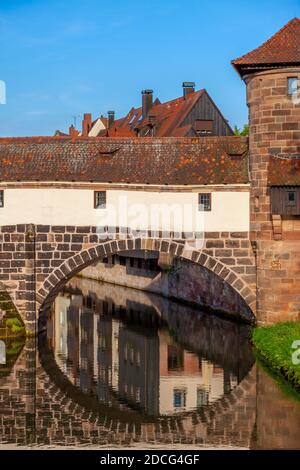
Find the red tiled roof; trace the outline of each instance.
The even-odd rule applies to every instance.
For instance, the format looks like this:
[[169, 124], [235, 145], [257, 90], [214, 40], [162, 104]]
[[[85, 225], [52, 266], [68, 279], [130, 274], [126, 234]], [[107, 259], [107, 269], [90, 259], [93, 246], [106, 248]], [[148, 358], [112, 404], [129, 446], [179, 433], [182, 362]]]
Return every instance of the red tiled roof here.
[[[189, 124], [181, 127], [177, 127], [173, 130], [172, 135], [175, 137], [183, 137], [187, 135], [188, 135], [189, 132], [193, 130], [193, 124]], [[196, 136], [196, 134], [194, 131], [194, 135]]]
[[292, 64], [300, 64], [300, 18], [295, 18], [290, 21], [267, 41], [257, 48], [250, 52], [232, 61], [232, 63], [237, 70], [242, 76], [253, 71], [260, 65], [265, 69], [267, 65]]
[[[127, 136], [135, 137], [138, 131], [140, 136], [147, 136], [150, 128], [149, 126], [150, 122], [149, 117], [154, 120], [155, 128], [155, 137], [166, 137], [189, 136], [192, 129], [192, 125], [184, 125], [184, 121], [199, 99], [206, 93], [205, 88], [186, 95], [187, 98], [181, 97], [162, 103], [156, 98], [147, 117], [142, 120], [142, 107], [136, 108], [132, 108], [126, 116], [120, 119], [115, 121], [113, 127], [107, 131], [102, 131], [98, 136], [118, 137]], [[230, 135], [232, 132], [228, 125]]]
[[247, 163], [248, 143], [247, 137], [224, 137], [178, 138], [121, 138], [83, 138], [79, 137], [72, 139], [64, 137], [16, 138], [0, 138], [0, 182], [33, 181], [101, 182], [170, 185], [227, 184], [248, 183], [248, 167]]
[[69, 135], [59, 130], [56, 130], [54, 134], [54, 136], [63, 136], [65, 137]]
[[270, 156], [268, 172], [268, 184], [271, 186], [300, 186], [300, 159], [291, 157], [292, 158], [279, 158], [274, 156]]

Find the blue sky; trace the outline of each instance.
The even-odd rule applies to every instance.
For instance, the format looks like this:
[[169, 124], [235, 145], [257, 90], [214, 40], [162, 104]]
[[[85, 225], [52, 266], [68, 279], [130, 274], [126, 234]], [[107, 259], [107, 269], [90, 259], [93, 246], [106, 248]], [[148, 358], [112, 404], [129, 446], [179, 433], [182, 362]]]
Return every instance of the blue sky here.
[[230, 60], [248, 52], [262, 43], [294, 16], [300, 16], [300, 0], [254, 0], [246, 2], [233, 0], [226, 1], [178, 0], [74, 0], [0, 0], [0, 80], [5, 80], [7, 91], [7, 104], [0, 106], [0, 136], [52, 135], [55, 129], [66, 130], [76, 116], [78, 122], [84, 112], [91, 112], [95, 118], [110, 109], [115, 110], [117, 117], [127, 113], [131, 106], [140, 104], [140, 91], [145, 88], [154, 88], [154, 94], [163, 101], [180, 96], [182, 81], [195, 81], [197, 88], [206, 88], [231, 124], [241, 125], [247, 121], [247, 108], [245, 102], [245, 86], [231, 66]]

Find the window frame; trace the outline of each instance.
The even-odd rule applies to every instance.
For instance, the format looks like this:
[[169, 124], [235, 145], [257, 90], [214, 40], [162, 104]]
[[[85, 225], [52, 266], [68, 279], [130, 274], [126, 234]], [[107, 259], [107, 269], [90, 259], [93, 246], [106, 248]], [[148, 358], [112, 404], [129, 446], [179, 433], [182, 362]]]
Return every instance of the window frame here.
[[[209, 193], [198, 193], [198, 210], [202, 212], [211, 212], [212, 210], [212, 194], [211, 192]], [[201, 202], [201, 199], [203, 196], [208, 197], [209, 201], [209, 205], [207, 206]]]
[[197, 398], [197, 408], [200, 408], [209, 404], [209, 394], [207, 390], [203, 387], [197, 387], [196, 400]]
[[[94, 209], [106, 209], [107, 203], [107, 192], [105, 190], [101, 190], [97, 191], [95, 189], [94, 194]], [[104, 198], [105, 200], [104, 204], [99, 205], [97, 204], [98, 198], [98, 194], [101, 194], [99, 193], [104, 194]]]
[[[287, 205], [290, 206], [296, 206], [296, 203], [297, 195], [296, 191], [290, 190], [288, 191], [287, 192]], [[291, 193], [292, 195], [293, 193], [294, 197], [293, 201], [290, 201], [289, 197]]]
[[[185, 409], [186, 407], [186, 402], [187, 392], [186, 388], [174, 388], [173, 391], [173, 409]], [[180, 398], [180, 403], [179, 405], [177, 399], [178, 395]]]
[[[290, 97], [297, 97], [299, 92], [299, 78], [296, 76], [290, 76], [292, 77], [287, 77], [287, 95]], [[290, 82], [291, 80], [295, 80], [297, 85], [295, 90], [290, 91]]]
[[4, 190], [0, 190], [0, 208], [4, 208]]

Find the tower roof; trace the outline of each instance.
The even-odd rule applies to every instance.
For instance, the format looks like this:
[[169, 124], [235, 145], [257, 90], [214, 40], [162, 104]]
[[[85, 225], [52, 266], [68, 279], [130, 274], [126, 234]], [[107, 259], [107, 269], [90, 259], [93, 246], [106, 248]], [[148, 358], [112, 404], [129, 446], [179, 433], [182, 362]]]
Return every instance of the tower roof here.
[[263, 70], [275, 68], [286, 65], [300, 65], [300, 18], [294, 18], [269, 39], [260, 46], [252, 51], [236, 59], [231, 62], [241, 76], [242, 77], [247, 74]]

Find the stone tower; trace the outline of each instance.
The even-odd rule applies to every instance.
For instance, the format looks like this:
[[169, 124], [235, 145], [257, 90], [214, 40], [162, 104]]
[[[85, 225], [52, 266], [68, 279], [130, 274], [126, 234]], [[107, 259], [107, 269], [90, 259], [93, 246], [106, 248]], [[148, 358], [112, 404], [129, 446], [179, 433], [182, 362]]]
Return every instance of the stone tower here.
[[257, 49], [231, 62], [247, 85], [247, 102], [249, 109], [249, 166], [251, 185], [250, 227], [252, 244], [257, 256], [257, 323], [269, 323], [300, 319], [300, 20], [296, 17]]

